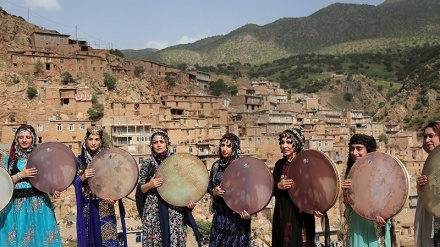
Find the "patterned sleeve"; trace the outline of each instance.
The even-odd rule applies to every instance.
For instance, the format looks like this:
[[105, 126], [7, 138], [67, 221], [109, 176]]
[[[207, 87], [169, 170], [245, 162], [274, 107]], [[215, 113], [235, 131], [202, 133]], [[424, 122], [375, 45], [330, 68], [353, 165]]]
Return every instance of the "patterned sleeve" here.
[[155, 174], [153, 165], [152, 164], [150, 159], [143, 159], [141, 163], [141, 167], [139, 175], [139, 184], [141, 184], [141, 185], [146, 183], [149, 182], [154, 175]]
[[217, 160], [212, 166], [210, 171], [209, 180], [208, 189], [208, 193], [214, 196], [213, 194], [213, 190], [215, 186], [214, 185], [214, 174], [217, 170], [218, 172], [219, 163]]

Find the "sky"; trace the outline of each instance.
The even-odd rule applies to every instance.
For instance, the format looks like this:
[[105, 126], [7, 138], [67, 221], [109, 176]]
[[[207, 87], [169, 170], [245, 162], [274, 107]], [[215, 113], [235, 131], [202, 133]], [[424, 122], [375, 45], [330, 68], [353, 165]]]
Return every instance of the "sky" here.
[[173, 45], [193, 43], [198, 40], [217, 35], [224, 35], [247, 24], [265, 25], [285, 17], [305, 17], [336, 2], [344, 3], [367, 4], [376, 6], [386, 0], [233, 0], [78, 0], [0, 0], [0, 6], [7, 12], [14, 15], [23, 17], [26, 21], [46, 29], [55, 30], [63, 34], [71, 35], [71, 39], [86, 40], [92, 47], [106, 49], [138, 49], [151, 48], [162, 49]]

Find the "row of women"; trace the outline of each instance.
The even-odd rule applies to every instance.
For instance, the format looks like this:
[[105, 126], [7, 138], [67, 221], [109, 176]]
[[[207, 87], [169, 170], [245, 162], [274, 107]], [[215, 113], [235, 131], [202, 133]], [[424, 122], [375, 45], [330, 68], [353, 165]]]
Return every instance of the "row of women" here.
[[[26, 164], [29, 155], [36, 146], [36, 134], [34, 128], [28, 125], [21, 125], [17, 130], [9, 153], [5, 158], [4, 166], [12, 178], [14, 185], [13, 197], [9, 203], [0, 213], [0, 246], [61, 246], [60, 233], [49, 196], [33, 187], [29, 180], [39, 172], [34, 168], [27, 168]], [[143, 229], [142, 246], [186, 246], [187, 238], [187, 225], [192, 227], [200, 247], [200, 235], [191, 212], [196, 205], [195, 201], [189, 201], [187, 207], [175, 207], [166, 203], [156, 191], [163, 183], [163, 179], [155, 177], [156, 172], [161, 163], [170, 155], [170, 138], [165, 131], [155, 131], [151, 137], [151, 157], [142, 162], [136, 196]], [[276, 164], [273, 172], [275, 204], [272, 227], [272, 246], [295, 246], [306, 247], [315, 245], [315, 216], [327, 218], [325, 212], [316, 212], [312, 214], [302, 213], [289, 196], [288, 191], [293, 185], [295, 181], [287, 177], [289, 166], [298, 153], [304, 149], [305, 140], [301, 129], [293, 128], [283, 131], [279, 136], [279, 146], [283, 156]], [[118, 246], [114, 200], [99, 198], [91, 192], [87, 180], [95, 175], [95, 170], [87, 167], [93, 157], [103, 149], [103, 130], [95, 127], [88, 129], [78, 160], [78, 173], [74, 183], [77, 194], [78, 215], [77, 222], [77, 230], [78, 246]], [[220, 140], [219, 159], [213, 164], [209, 178], [208, 192], [212, 197], [211, 211], [213, 215], [209, 246], [251, 246], [251, 216], [245, 211], [238, 213], [231, 210], [223, 199], [224, 191], [221, 186], [222, 175], [231, 162], [239, 158], [240, 148], [240, 139], [232, 133], [226, 133]], [[375, 247], [392, 246], [392, 225], [390, 220], [377, 216], [374, 222], [357, 215], [347, 203], [344, 215], [346, 220], [345, 234], [346, 246], [359, 247], [368, 246]], [[440, 246], [440, 220], [429, 215], [419, 199], [415, 223], [415, 238], [417, 246]], [[349, 144], [349, 154], [345, 179], [341, 185], [344, 191], [350, 188], [351, 182], [347, 175], [355, 161], [368, 153], [376, 151], [376, 140], [371, 136], [356, 134], [351, 137]], [[440, 122], [432, 122], [424, 128], [423, 148], [429, 153], [440, 143]], [[418, 190], [427, 183], [427, 176], [421, 176], [417, 178]], [[49, 194], [55, 199], [61, 195], [59, 191]], [[326, 236], [326, 246], [330, 242]]]

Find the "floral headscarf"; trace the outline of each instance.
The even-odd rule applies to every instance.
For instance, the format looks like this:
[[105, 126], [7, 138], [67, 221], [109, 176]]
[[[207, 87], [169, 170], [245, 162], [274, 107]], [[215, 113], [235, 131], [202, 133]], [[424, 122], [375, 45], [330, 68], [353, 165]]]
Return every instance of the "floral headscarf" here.
[[295, 153], [298, 153], [302, 151], [305, 145], [305, 138], [301, 128], [289, 128], [291, 129], [284, 130], [279, 136], [280, 143], [283, 138], [291, 139], [294, 143], [295, 149]]
[[219, 148], [220, 165], [222, 166], [226, 166], [229, 165], [230, 162], [239, 158], [240, 148], [240, 141], [239, 137], [232, 133], [225, 133], [220, 140], [219, 145], [220, 147], [223, 141], [229, 140], [232, 144], [232, 151], [231, 155], [227, 158], [225, 158], [223, 157], [221, 152]]
[[[36, 147], [36, 133], [34, 128], [30, 125], [23, 124], [18, 127], [18, 128], [15, 133], [14, 139], [11, 146], [9, 156], [10, 154], [8, 161], [8, 174], [13, 175], [19, 172], [17, 165], [18, 160], [23, 159], [27, 159], [32, 150]], [[18, 136], [22, 133], [26, 131], [30, 133], [32, 137], [32, 143], [28, 149], [23, 149], [20, 145], [18, 140]]]
[[[168, 135], [165, 131], [161, 130], [154, 131], [150, 138], [150, 142], [151, 154], [150, 158], [157, 170], [158, 165], [164, 160], [168, 157], [170, 156], [169, 145], [170, 147], [170, 139]], [[158, 136], [162, 137], [165, 141], [167, 145], [165, 152], [164, 152], [161, 154], [156, 154], [153, 149], [153, 139], [157, 136]]]

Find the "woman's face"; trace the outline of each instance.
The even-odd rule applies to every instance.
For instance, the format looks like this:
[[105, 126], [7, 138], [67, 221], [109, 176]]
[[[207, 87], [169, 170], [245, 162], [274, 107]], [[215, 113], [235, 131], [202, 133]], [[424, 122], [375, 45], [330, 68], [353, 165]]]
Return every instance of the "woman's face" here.
[[291, 157], [295, 152], [295, 146], [293, 140], [290, 139], [292, 138], [284, 137], [283, 137], [280, 142], [280, 148], [283, 155], [287, 157]]
[[364, 145], [360, 144], [352, 144], [350, 147], [350, 155], [353, 159], [355, 161], [364, 156], [367, 154], [367, 149]]
[[440, 140], [439, 136], [435, 133], [433, 128], [429, 127], [425, 129], [424, 134], [423, 143], [426, 148], [427, 151], [430, 152], [436, 147], [439, 145], [440, 141]]
[[96, 152], [100, 146], [102, 141], [100, 136], [98, 135], [91, 134], [87, 137], [86, 142], [87, 147], [92, 153], [96, 153]]
[[152, 144], [153, 152], [158, 155], [162, 154], [163, 153], [167, 150], [167, 145], [166, 141], [163, 136], [157, 135], [153, 137]]
[[28, 131], [24, 131], [20, 133], [19, 133], [17, 137], [17, 140], [21, 148], [26, 149], [30, 148], [33, 142], [33, 138], [30, 132]]
[[229, 158], [231, 156], [232, 152], [233, 143], [230, 140], [226, 139], [221, 143], [220, 150], [221, 154], [223, 158]]

